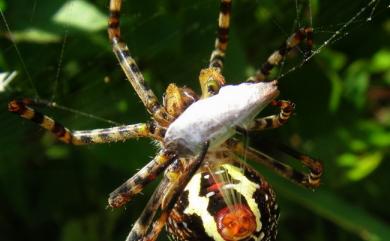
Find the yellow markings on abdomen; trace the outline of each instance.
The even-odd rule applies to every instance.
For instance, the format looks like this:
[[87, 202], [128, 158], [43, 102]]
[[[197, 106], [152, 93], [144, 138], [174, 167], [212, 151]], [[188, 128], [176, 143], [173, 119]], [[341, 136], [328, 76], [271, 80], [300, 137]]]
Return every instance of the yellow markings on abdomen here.
[[[197, 172], [187, 185], [184, 191], [188, 191], [188, 206], [184, 209], [184, 214], [189, 215], [197, 215], [202, 221], [204, 229], [207, 235], [216, 241], [226, 241], [219, 232], [215, 218], [208, 210], [211, 195], [200, 196], [201, 190], [201, 186], [202, 172]], [[258, 205], [253, 197], [255, 192], [260, 188], [259, 184], [250, 181], [242, 172], [241, 168], [235, 166], [230, 164], [222, 164], [221, 168], [225, 169], [231, 180], [237, 180], [237, 183], [224, 182], [223, 184], [227, 189], [222, 188], [221, 192], [226, 192], [234, 190], [245, 198], [249, 208], [255, 217], [256, 221], [256, 232], [260, 231], [262, 227], [262, 224], [260, 220], [261, 214]], [[235, 203], [227, 202], [229, 206], [237, 204]]]

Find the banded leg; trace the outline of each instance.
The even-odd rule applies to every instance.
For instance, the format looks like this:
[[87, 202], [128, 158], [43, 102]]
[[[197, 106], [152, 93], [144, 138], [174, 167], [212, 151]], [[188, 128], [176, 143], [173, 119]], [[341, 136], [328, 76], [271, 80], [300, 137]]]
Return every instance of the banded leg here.
[[292, 115], [295, 108], [295, 104], [293, 102], [289, 101], [282, 100], [278, 101], [275, 100], [271, 102], [271, 105], [280, 107], [280, 113], [276, 115], [273, 115], [262, 118], [256, 119], [254, 120], [246, 126], [245, 127], [245, 131], [258, 131], [262, 130], [278, 128], [285, 124]]
[[247, 81], [252, 82], [256, 82], [265, 81], [268, 76], [273, 68], [281, 63], [284, 58], [292, 49], [298, 45], [306, 38], [306, 43], [307, 47], [305, 56], [311, 52], [313, 44], [313, 29], [309, 27], [305, 28], [301, 28], [289, 37], [285, 43], [277, 50], [270, 55], [267, 60], [257, 72], [254, 76], [249, 77]]
[[109, 8], [110, 14], [108, 22], [108, 35], [111, 42], [113, 51], [117, 58], [127, 78], [133, 87], [148, 111], [153, 117], [157, 121], [163, 126], [167, 126], [173, 119], [167, 112], [164, 107], [160, 105], [157, 98], [153, 92], [145, 83], [144, 78], [137, 65], [135, 61], [131, 56], [128, 48], [125, 42], [121, 41], [120, 26], [120, 15], [122, 0], [110, 0], [110, 4]]
[[135, 223], [132, 228], [125, 241], [136, 241], [145, 240], [145, 237], [154, 218], [161, 205], [162, 199], [167, 188], [172, 184], [168, 178], [165, 175], [152, 195], [140, 216]]
[[79, 131], [72, 131], [65, 127], [61, 124], [49, 117], [41, 113], [34, 110], [29, 106], [36, 104], [32, 99], [23, 99], [21, 100], [14, 100], [8, 103], [8, 109], [9, 111], [18, 115], [23, 118], [33, 121], [45, 129], [51, 132], [61, 141], [68, 144], [80, 145], [104, 143], [123, 141], [134, 138], [143, 137], [149, 137], [155, 139], [162, 139], [157, 135], [155, 135], [156, 129], [153, 123], [144, 123], [114, 127], [110, 128]]
[[129, 179], [112, 192], [109, 196], [108, 202], [110, 207], [118, 208], [124, 205], [128, 202], [137, 194], [142, 191], [145, 186], [156, 178], [166, 167], [172, 163], [175, 158], [175, 155], [166, 151], [162, 151], [156, 155], [156, 157]]
[[278, 146], [277, 148], [285, 153], [290, 155], [300, 161], [304, 165], [309, 168], [310, 172], [308, 173], [303, 173], [299, 171], [295, 170], [290, 166], [279, 161], [261, 152], [249, 147], [244, 146], [241, 142], [233, 139], [229, 139], [228, 144], [234, 153], [240, 156], [264, 165], [271, 169], [275, 170], [282, 176], [299, 184], [309, 188], [315, 188], [319, 187], [320, 183], [320, 179], [323, 171], [322, 163], [318, 160], [312, 158], [306, 155], [300, 153], [288, 147], [284, 146]]
[[215, 41], [215, 46], [210, 58], [209, 68], [216, 68], [220, 72], [222, 72], [223, 65], [225, 54], [227, 48], [228, 42], [228, 37], [230, 24], [231, 12], [231, 8], [232, 0], [221, 0], [220, 7], [219, 17], [218, 22], [218, 28], [217, 37]]
[[[168, 191], [164, 190], [164, 194], [156, 195], [153, 194], [153, 197], [144, 210], [140, 217], [134, 225], [126, 240], [127, 241], [134, 241], [138, 240], [147, 241], [155, 241], [165, 224], [178, 198], [190, 180], [202, 163], [208, 150], [209, 143], [206, 143], [203, 147], [201, 153], [196, 158], [190, 159], [182, 172], [177, 172], [178, 177], [174, 180], [170, 179], [171, 185]], [[156, 212], [155, 205], [156, 202], [160, 202], [160, 215], [153, 223], [152, 227], [148, 230], [151, 220], [150, 216], [153, 218]], [[168, 176], [164, 176], [163, 183], [154, 193], [161, 193], [161, 189], [167, 187], [166, 183], [166, 179], [169, 179]]]

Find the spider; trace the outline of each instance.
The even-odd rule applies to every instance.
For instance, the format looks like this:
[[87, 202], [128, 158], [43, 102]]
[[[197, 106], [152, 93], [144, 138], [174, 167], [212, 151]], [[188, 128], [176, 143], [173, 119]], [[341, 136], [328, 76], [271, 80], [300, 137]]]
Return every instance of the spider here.
[[[248, 240], [275, 240], [279, 214], [274, 191], [264, 178], [257, 171], [241, 160], [243, 157], [265, 165], [288, 179], [307, 187], [314, 188], [319, 187], [322, 170], [321, 162], [286, 147], [280, 149], [298, 160], [309, 169], [309, 173], [303, 173], [263, 153], [245, 145], [233, 136], [238, 132], [257, 131], [281, 127], [292, 116], [295, 106], [291, 101], [275, 100], [278, 94], [277, 81], [267, 81], [271, 69], [280, 64], [289, 51], [305, 40], [310, 50], [312, 45], [312, 28], [302, 28], [292, 34], [278, 50], [272, 53], [265, 63], [255, 74], [239, 85], [226, 85], [222, 73], [225, 54], [227, 48], [231, 9], [231, 0], [221, 0], [217, 36], [208, 67], [200, 71], [199, 80], [202, 94], [199, 96], [189, 88], [169, 84], [167, 88], [161, 105], [151, 89], [146, 86], [142, 75], [120, 34], [120, 23], [121, 0], [111, 0], [108, 31], [113, 50], [127, 78], [145, 106], [152, 118], [148, 122], [94, 130], [72, 131], [51, 118], [32, 109], [39, 101], [28, 99], [13, 100], [8, 104], [9, 111], [34, 122], [53, 133], [58, 139], [68, 144], [81, 145], [115, 142], [141, 137], [151, 138], [159, 143], [160, 150], [154, 158], [133, 176], [111, 193], [108, 200], [109, 206], [115, 208], [122, 207], [158, 176], [164, 172], [161, 182], [155, 191], [127, 237], [126, 241], [145, 240], [156, 240], [164, 225], [172, 240], [196, 240], [225, 241]], [[280, 108], [280, 113], [262, 118], [256, 118], [257, 114], [269, 104]]]

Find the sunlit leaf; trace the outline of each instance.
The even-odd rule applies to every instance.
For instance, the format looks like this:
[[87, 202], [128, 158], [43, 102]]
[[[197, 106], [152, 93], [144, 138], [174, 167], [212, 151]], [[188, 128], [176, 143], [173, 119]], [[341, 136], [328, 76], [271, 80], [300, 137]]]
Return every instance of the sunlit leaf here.
[[4, 0], [0, 0], [0, 11], [3, 11], [4, 12], [6, 8], [6, 6], [7, 6], [5, 1]]
[[355, 154], [351, 153], [347, 153], [342, 155], [338, 158], [338, 162], [341, 166], [348, 167], [348, 170], [346, 174], [347, 178], [352, 181], [357, 181], [367, 176], [371, 173], [378, 167], [381, 162], [383, 158], [383, 152], [372, 152], [374, 153], [369, 153], [362, 155]]
[[18, 31], [14, 31], [12, 34], [12, 38], [17, 42], [33, 42], [42, 44], [45, 43], [57, 42], [61, 39], [59, 35], [52, 32], [48, 32], [48, 31], [41, 29], [33, 28], [29, 28], [27, 29]]
[[355, 165], [358, 159], [357, 156], [352, 153], [347, 153], [340, 155], [337, 162], [341, 166], [345, 166], [350, 167]]
[[386, 71], [390, 69], [390, 50], [386, 49], [385, 49], [378, 51], [373, 57], [371, 62], [371, 66], [370, 67], [372, 72]]
[[367, 133], [368, 138], [364, 140], [374, 146], [381, 148], [390, 146], [390, 132], [382, 125], [373, 121], [361, 121], [356, 124], [359, 130], [359, 131]]
[[66, 1], [64, 5], [57, 12], [53, 17], [54, 22], [86, 31], [98, 31], [106, 28], [107, 24], [107, 16], [99, 11], [95, 6], [85, 1], [79, 0], [74, 0], [72, 1]]
[[390, 133], [384, 130], [383, 131], [374, 133], [371, 134], [369, 140], [370, 142], [378, 147], [390, 147]]
[[360, 180], [365, 177], [371, 173], [378, 167], [381, 162], [383, 158], [383, 153], [379, 152], [375, 152], [373, 153], [369, 153], [360, 157], [354, 168], [348, 171], [347, 175], [350, 180], [355, 181]]
[[350, 149], [356, 152], [361, 152], [367, 149], [368, 147], [366, 142], [365, 141], [365, 140], [358, 139], [354, 139], [350, 141], [349, 144]]

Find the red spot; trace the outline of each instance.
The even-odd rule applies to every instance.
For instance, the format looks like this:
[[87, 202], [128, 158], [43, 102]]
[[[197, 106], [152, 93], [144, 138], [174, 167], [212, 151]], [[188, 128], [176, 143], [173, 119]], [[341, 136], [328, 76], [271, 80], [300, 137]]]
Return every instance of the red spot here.
[[152, 174], [151, 174], [147, 176], [147, 179], [151, 181], [155, 180], [156, 179], [156, 175]]
[[241, 204], [237, 204], [222, 209], [215, 214], [215, 218], [217, 225], [218, 231], [221, 235], [226, 241], [234, 241], [243, 239], [249, 237], [255, 231], [256, 227], [256, 219], [254, 215], [247, 205]]
[[224, 184], [224, 183], [219, 182], [221, 183], [216, 183], [212, 185], [207, 188], [207, 192], [215, 192], [215, 193], [219, 192]]

